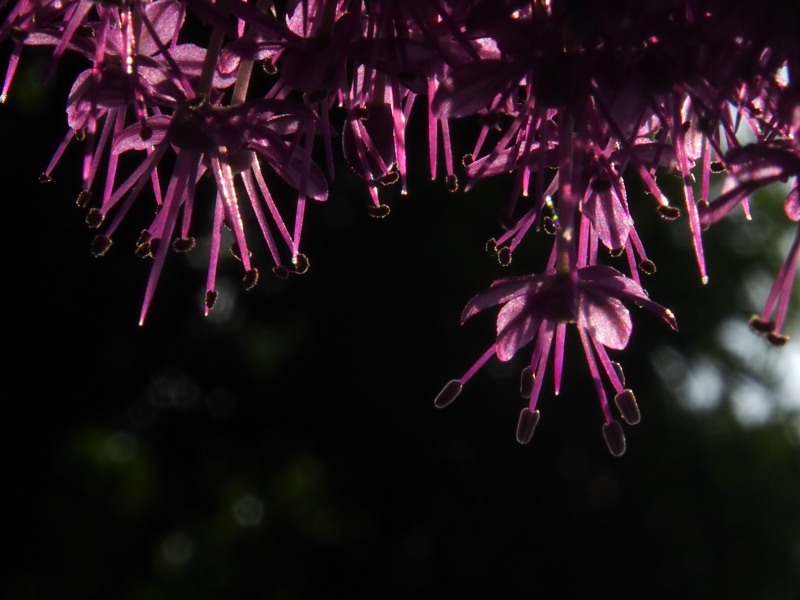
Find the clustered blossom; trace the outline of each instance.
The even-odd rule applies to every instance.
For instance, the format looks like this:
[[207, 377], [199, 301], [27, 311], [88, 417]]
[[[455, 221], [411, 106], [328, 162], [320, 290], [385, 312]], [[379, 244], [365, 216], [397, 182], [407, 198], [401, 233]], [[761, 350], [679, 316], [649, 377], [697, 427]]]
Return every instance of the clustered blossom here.
[[[442, 156], [447, 189], [460, 189], [449, 129], [461, 118], [476, 118], [481, 127], [472, 147], [461, 150], [467, 190], [485, 178], [510, 174], [514, 187], [500, 220], [504, 231], [486, 245], [502, 266], [510, 265], [515, 249], [532, 235], [552, 235], [553, 249], [539, 273], [498, 280], [468, 303], [461, 320], [499, 304], [496, 341], [464, 376], [447, 384], [435, 401], [440, 408], [450, 403], [479, 368], [494, 356], [505, 362], [530, 343], [533, 355], [522, 373], [521, 393], [528, 401], [519, 418], [517, 439], [528, 443], [538, 421], [537, 401], [550, 363], [557, 394], [561, 384], [566, 328], [575, 325], [602, 410], [604, 439], [613, 455], [623, 454], [626, 440], [606, 397], [609, 385], [622, 420], [631, 425], [641, 419], [635, 397], [608, 351], [624, 350], [633, 331], [628, 304], [645, 308], [676, 328], [672, 312], [648, 298], [640, 276], [655, 273], [630, 211], [626, 182], [637, 177], [664, 221], [686, 215], [700, 279], [708, 282], [701, 232], [735, 209], [749, 217], [752, 194], [773, 183], [787, 184], [785, 213], [798, 232], [761, 313], [751, 319], [751, 328], [777, 346], [789, 341], [783, 330], [800, 252], [800, 78], [800, 39], [795, 31], [800, 15], [795, 3], [765, 0], [756, 9], [744, 0], [682, 0], [590, 2], [571, 0], [290, 0], [286, 2], [230, 0], [0, 0], [0, 41], [11, 47], [0, 103], [13, 91], [13, 78], [27, 46], [52, 46], [51, 74], [66, 52], [87, 59], [66, 101], [68, 131], [40, 178], [49, 183], [67, 147], [82, 142], [83, 165], [78, 204], [87, 209], [86, 224], [98, 230], [90, 251], [98, 258], [110, 252], [119, 226], [138, 203], [151, 203], [157, 210], [134, 246], [136, 255], [154, 259], [140, 315], [143, 323], [170, 250], [188, 253], [195, 245], [197, 212], [211, 215], [210, 251], [205, 300], [207, 314], [217, 298], [216, 274], [224, 227], [231, 229], [245, 289], [260, 281], [254, 231], [260, 233], [277, 277], [306, 272], [310, 262], [300, 250], [306, 204], [327, 200], [339, 148], [345, 164], [365, 183], [369, 214], [384, 218], [391, 211], [381, 198], [382, 187], [396, 183], [408, 194], [406, 129], [417, 118], [427, 130], [430, 176], [437, 179]], [[669, 198], [657, 180], [670, 173], [681, 180], [682, 198]], [[212, 200], [197, 185], [205, 177], [217, 190]], [[609, 257], [623, 257], [626, 274], [604, 263]], [[120, 169], [122, 155], [136, 156], [132, 170]], [[198, 42], [198, 25], [210, 34]], [[277, 180], [282, 198], [273, 198]]]

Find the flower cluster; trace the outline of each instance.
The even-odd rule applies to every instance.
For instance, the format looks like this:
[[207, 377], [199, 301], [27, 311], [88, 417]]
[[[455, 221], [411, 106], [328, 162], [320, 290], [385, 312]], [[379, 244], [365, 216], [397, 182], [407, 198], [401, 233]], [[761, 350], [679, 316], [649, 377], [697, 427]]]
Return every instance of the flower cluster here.
[[[52, 46], [51, 74], [66, 52], [84, 57], [87, 69], [77, 76], [67, 102], [68, 131], [40, 179], [47, 183], [70, 143], [82, 141], [83, 169], [78, 204], [87, 209], [86, 224], [98, 230], [90, 251], [99, 258], [111, 250], [115, 233], [137, 203], [155, 203], [156, 213], [135, 244], [135, 254], [154, 259], [140, 315], [144, 321], [169, 251], [188, 252], [195, 247], [197, 212], [206, 211], [212, 221], [205, 302], [207, 313], [217, 300], [216, 273], [224, 226], [234, 232], [233, 254], [241, 260], [243, 285], [249, 289], [259, 281], [251, 230], [260, 232], [277, 276], [306, 272], [310, 262], [300, 250], [306, 204], [326, 200], [336, 164], [334, 146], [340, 144], [344, 163], [365, 182], [371, 215], [384, 218], [391, 210], [380, 198], [382, 186], [397, 183], [408, 193], [406, 132], [413, 115], [427, 127], [430, 176], [439, 177], [438, 158], [443, 151], [445, 181], [451, 192], [459, 188], [450, 129], [454, 121], [473, 116], [481, 125], [476, 141], [462, 158], [467, 190], [485, 178], [510, 174], [515, 185], [501, 220], [505, 231], [486, 247], [505, 266], [522, 240], [541, 232], [553, 236], [552, 252], [539, 274], [499, 280], [468, 303], [462, 319], [499, 304], [496, 341], [464, 376], [446, 385], [435, 405], [449, 405], [469, 378], [492, 356], [507, 362], [526, 344], [534, 343], [530, 365], [522, 371], [521, 393], [530, 401], [520, 416], [517, 439], [529, 442], [540, 415], [535, 407], [549, 363], [559, 391], [567, 325], [576, 326], [604, 416], [603, 433], [612, 455], [624, 453], [625, 437], [608, 404], [605, 385], [611, 386], [619, 413], [629, 425], [640, 421], [635, 397], [607, 351], [625, 349], [633, 328], [626, 302], [648, 309], [676, 328], [672, 312], [649, 299], [639, 275], [655, 272], [629, 210], [626, 180], [638, 178], [664, 220], [676, 220], [685, 210], [702, 282], [708, 281], [701, 232], [735, 209], [750, 215], [749, 200], [756, 191], [776, 182], [788, 184], [785, 208], [798, 233], [761, 314], [751, 319], [751, 327], [775, 346], [787, 343], [784, 326], [800, 250], [800, 78], [800, 44], [795, 31], [800, 15], [795, 3], [768, 0], [756, 11], [744, 0], [683, 0], [591, 2], [569, 0], [291, 0], [285, 2], [230, 0], [0, 0], [0, 40], [12, 47], [0, 99], [13, 92], [13, 77], [27, 46]], [[669, 199], [656, 178], [667, 171], [680, 179], [683, 198]], [[602, 263], [606, 255], [625, 258], [627, 274]], [[197, 187], [204, 176], [217, 187], [212, 202]], [[137, 157], [123, 173], [123, 155]], [[711, 177], [724, 180], [719, 193]], [[201, 23], [209, 35], [197, 35]]]

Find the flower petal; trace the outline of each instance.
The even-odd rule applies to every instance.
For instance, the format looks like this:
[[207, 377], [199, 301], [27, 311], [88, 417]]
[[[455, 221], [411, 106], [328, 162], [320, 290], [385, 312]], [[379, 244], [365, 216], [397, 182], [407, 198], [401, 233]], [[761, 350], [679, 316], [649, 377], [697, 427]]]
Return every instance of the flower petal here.
[[535, 292], [542, 285], [541, 276], [535, 275], [506, 278], [495, 281], [489, 289], [474, 296], [466, 305], [461, 315], [461, 324], [475, 314], [493, 306], [507, 302], [516, 297]]
[[626, 347], [632, 331], [632, 324], [629, 312], [618, 298], [600, 295], [586, 291], [580, 296], [578, 312], [578, 326], [585, 328], [594, 339], [608, 348], [620, 350]]
[[530, 299], [525, 297], [518, 297], [508, 301], [498, 314], [497, 325], [496, 356], [503, 362], [510, 360], [520, 348], [528, 344], [535, 336], [541, 322], [541, 319], [536, 312], [530, 310]]

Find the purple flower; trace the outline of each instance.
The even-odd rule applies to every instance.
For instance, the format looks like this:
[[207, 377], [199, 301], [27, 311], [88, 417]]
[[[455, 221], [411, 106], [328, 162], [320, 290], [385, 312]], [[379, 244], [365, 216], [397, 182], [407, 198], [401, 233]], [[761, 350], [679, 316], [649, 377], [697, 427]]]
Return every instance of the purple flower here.
[[[372, 217], [387, 217], [390, 207], [381, 201], [383, 186], [400, 181], [402, 195], [409, 193], [407, 129], [419, 114], [426, 118], [430, 176], [436, 178], [440, 144], [443, 148], [447, 189], [459, 189], [450, 130], [455, 120], [473, 117], [478, 134], [462, 159], [469, 191], [487, 178], [511, 175], [510, 195], [499, 220], [506, 230], [487, 243], [487, 250], [508, 267], [517, 248], [542, 231], [555, 237], [549, 260], [541, 274], [499, 280], [468, 303], [462, 319], [499, 304], [496, 341], [461, 379], [450, 382], [435, 403], [446, 406], [492, 354], [507, 362], [526, 344], [533, 344], [533, 355], [521, 379], [522, 396], [531, 399], [519, 419], [518, 440], [528, 442], [540, 417], [536, 405], [551, 355], [557, 394], [561, 383], [566, 326], [575, 324], [604, 415], [604, 435], [612, 455], [625, 451], [624, 435], [608, 404], [605, 388], [610, 385], [623, 420], [632, 425], [640, 419], [635, 397], [607, 352], [625, 349], [633, 328], [627, 303], [647, 308], [675, 327], [673, 314], [647, 297], [639, 275], [655, 272], [638, 232], [631, 179], [636, 177], [664, 221], [686, 216], [701, 281], [708, 281], [702, 232], [740, 205], [749, 218], [751, 194], [775, 182], [790, 182], [784, 210], [791, 221], [800, 221], [800, 79], [800, 57], [793, 11], [776, 2], [757, 12], [745, 0], [717, 0], [601, 3], [503, 0], [436, 0], [348, 2], [341, 0], [291, 0], [284, 3], [206, 0], [0, 0], [0, 41], [13, 45], [0, 97], [4, 101], [25, 46], [52, 46], [51, 73], [68, 52], [87, 61], [67, 98], [67, 132], [40, 179], [47, 183], [68, 147], [82, 142], [82, 188], [77, 198], [90, 227], [98, 229], [90, 250], [97, 257], [105, 255], [136, 205], [151, 201], [157, 212], [135, 244], [136, 255], [154, 259], [139, 320], [147, 315], [170, 248], [181, 253], [194, 248], [198, 210], [212, 213], [204, 311], [213, 308], [224, 225], [236, 240], [230, 250], [243, 265], [243, 285], [249, 289], [259, 280], [252, 230], [260, 231], [278, 276], [305, 272], [309, 262], [300, 250], [307, 201], [325, 201], [339, 161], [365, 183]], [[788, 340], [783, 331], [800, 250], [800, 229], [761, 314], [751, 319], [752, 328], [778, 346]], [[602, 263], [601, 251], [628, 262], [625, 275]], [[211, 29], [205, 41], [184, 25], [199, 21]], [[208, 203], [202, 200], [203, 177], [216, 185]], [[272, 198], [276, 178], [289, 200]], [[680, 210], [668, 192], [679, 188]], [[714, 198], [714, 176], [725, 181]], [[287, 204], [295, 219], [287, 225]], [[675, 175], [678, 186], [664, 184]]]
[[609, 357], [605, 349], [621, 350], [626, 347], [632, 331], [630, 314], [623, 301], [632, 302], [660, 316], [674, 329], [678, 327], [671, 311], [650, 300], [640, 285], [608, 266], [591, 265], [566, 273], [551, 269], [541, 274], [501, 279], [468, 302], [462, 315], [462, 323], [479, 312], [497, 305], [503, 305], [497, 317], [497, 337], [495, 343], [461, 378], [450, 382], [436, 399], [435, 404], [441, 408], [453, 401], [461, 388], [494, 353], [500, 361], [508, 361], [525, 345], [535, 342], [530, 365], [522, 374], [522, 395], [529, 399], [528, 406], [522, 411], [518, 428], [518, 440], [522, 443], [529, 441], [538, 418], [537, 402], [547, 364], [553, 347], [555, 390], [559, 391], [562, 371], [566, 324], [576, 325], [605, 420], [603, 431], [610, 451], [617, 456], [624, 452], [625, 444], [619, 424], [613, 419], [602, 382], [598, 361], [615, 391], [615, 398], [624, 420], [634, 425], [639, 419], [633, 392], [625, 388], [618, 368]]

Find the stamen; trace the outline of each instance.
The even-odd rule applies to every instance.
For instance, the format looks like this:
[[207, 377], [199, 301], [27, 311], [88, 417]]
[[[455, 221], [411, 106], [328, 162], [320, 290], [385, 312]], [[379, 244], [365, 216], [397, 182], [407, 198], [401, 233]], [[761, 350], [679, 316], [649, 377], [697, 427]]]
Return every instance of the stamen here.
[[178, 253], [186, 253], [192, 250], [196, 246], [196, 241], [194, 237], [188, 237], [186, 238], [176, 238], [173, 242], [172, 246], [174, 251]]
[[150, 241], [153, 237], [150, 231], [145, 229], [141, 231], [136, 243], [136, 246], [139, 246], [145, 244]]
[[622, 386], [624, 386], [626, 381], [623, 369], [620, 363], [613, 360], [611, 363], [613, 367], [615, 372], [616, 372]]
[[151, 239], [137, 246], [135, 251], [135, 255], [140, 258], [151, 258], [155, 257], [158, 247], [159, 242], [159, 238], [151, 238]]
[[497, 258], [498, 262], [501, 266], [506, 267], [510, 265], [512, 261], [512, 254], [510, 249], [506, 245], [498, 250], [497, 254]]
[[775, 328], [775, 323], [772, 321], [764, 319], [757, 315], [753, 315], [749, 321], [749, 326], [752, 331], [760, 335], [765, 334], [771, 333]]
[[660, 205], [657, 207], [657, 211], [662, 219], [666, 221], [672, 221], [676, 220], [680, 217], [681, 213], [680, 208], [669, 205]]
[[535, 380], [535, 376], [530, 367], [526, 367], [521, 371], [520, 390], [520, 394], [523, 399], [530, 399], [534, 389]]
[[267, 58], [261, 62], [262, 69], [266, 74], [271, 75], [275, 75], [279, 72], [277, 67], [270, 58]]
[[105, 256], [112, 245], [112, 240], [103, 234], [98, 234], [93, 239], [90, 245], [90, 252], [94, 257], [99, 258]]
[[656, 266], [654, 262], [648, 259], [644, 259], [639, 262], [638, 268], [646, 275], [653, 275], [656, 271]]
[[254, 288], [257, 284], [259, 280], [259, 273], [256, 268], [252, 268], [246, 272], [242, 280], [244, 288], [249, 291]]
[[214, 290], [208, 290], [206, 292], [204, 301], [206, 309], [206, 313], [211, 310], [214, 306], [218, 297], [218, 292]]
[[367, 209], [369, 215], [374, 218], [381, 219], [385, 218], [391, 213], [391, 209], [388, 205], [384, 204], [375, 205], [370, 204]]
[[540, 418], [540, 410], [535, 410], [531, 411], [528, 407], [522, 409], [519, 417], [516, 434], [517, 441], [521, 444], [526, 444], [530, 442]]
[[310, 267], [310, 262], [306, 255], [298, 253], [296, 257], [292, 260], [293, 266], [293, 272], [296, 274], [301, 275], [306, 273]]
[[272, 271], [275, 276], [281, 279], [286, 279], [290, 276], [290, 271], [286, 267], [282, 265], [278, 265], [273, 267]]
[[613, 456], [618, 457], [622, 456], [625, 452], [626, 448], [626, 443], [623, 430], [621, 424], [617, 421], [613, 419], [603, 424], [602, 429], [603, 436], [609, 451]]
[[633, 392], [629, 389], [626, 389], [615, 396], [615, 402], [623, 418], [627, 424], [632, 425], [638, 424], [641, 419], [640, 412]]
[[462, 391], [462, 385], [460, 380], [450, 380], [440, 392], [435, 399], [434, 404], [435, 408], [444, 408], [454, 401]]
[[76, 199], [76, 205], [81, 208], [86, 207], [91, 197], [91, 191], [87, 190], [82, 190], [78, 195]]
[[102, 223], [104, 219], [104, 216], [100, 210], [96, 208], [91, 208], [87, 214], [86, 219], [86, 223], [88, 227], [94, 229], [99, 228]]
[[778, 347], [785, 346], [789, 342], [790, 338], [788, 335], [781, 334], [773, 331], [766, 335], [766, 340], [772, 345]]
[[456, 192], [458, 189], [458, 181], [456, 175], [448, 175], [446, 178], [446, 183], [448, 191], [452, 193]]

